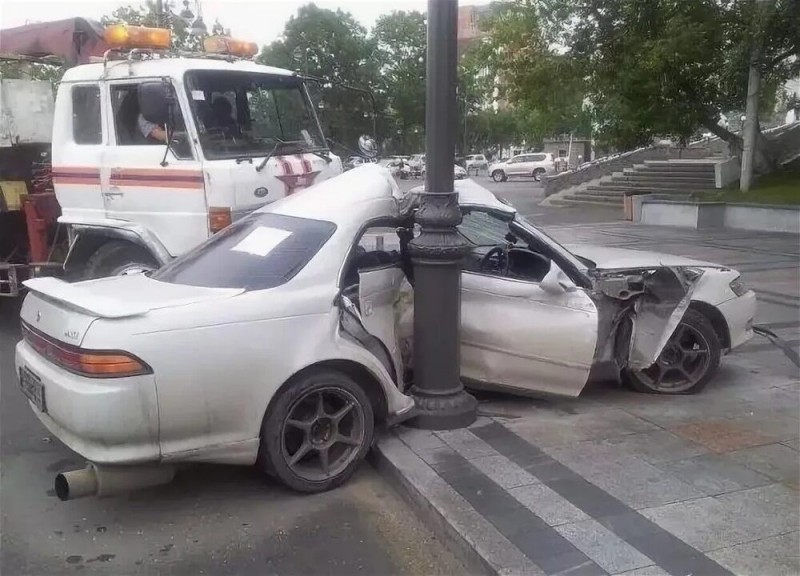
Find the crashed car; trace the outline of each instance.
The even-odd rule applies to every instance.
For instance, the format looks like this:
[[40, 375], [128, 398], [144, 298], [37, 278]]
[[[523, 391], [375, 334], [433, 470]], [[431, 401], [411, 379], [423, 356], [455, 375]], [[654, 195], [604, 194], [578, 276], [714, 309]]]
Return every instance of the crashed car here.
[[[64, 499], [166, 482], [177, 463], [206, 462], [257, 466], [294, 489], [313, 493], [344, 483], [369, 449], [376, 425], [396, 423], [413, 414], [414, 402], [407, 389], [413, 373], [413, 272], [406, 247], [415, 234], [416, 192], [403, 195], [386, 169], [368, 164], [261, 208], [157, 271], [70, 284], [55, 278], [31, 279], [21, 313], [24, 337], [15, 350], [21, 386], [37, 416], [54, 435], [92, 463], [87, 469], [63, 473], [56, 478], [56, 494]], [[712, 377], [723, 353], [749, 340], [756, 301], [733, 269], [678, 257], [589, 246], [563, 247], [475, 182], [466, 179], [455, 184], [464, 218], [458, 229], [471, 248], [462, 273], [461, 373], [468, 386], [527, 394], [542, 393], [577, 397], [597, 370], [611, 367], [639, 390], [661, 393], [696, 393]]]

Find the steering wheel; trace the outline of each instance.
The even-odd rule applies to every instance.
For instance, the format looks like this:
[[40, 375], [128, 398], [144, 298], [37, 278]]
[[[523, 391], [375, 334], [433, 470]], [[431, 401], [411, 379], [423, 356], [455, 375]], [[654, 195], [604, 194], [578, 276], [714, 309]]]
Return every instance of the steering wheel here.
[[486, 253], [481, 260], [480, 265], [480, 269], [482, 272], [489, 271], [499, 272], [504, 275], [507, 274], [509, 264], [509, 260], [506, 246], [495, 246]]

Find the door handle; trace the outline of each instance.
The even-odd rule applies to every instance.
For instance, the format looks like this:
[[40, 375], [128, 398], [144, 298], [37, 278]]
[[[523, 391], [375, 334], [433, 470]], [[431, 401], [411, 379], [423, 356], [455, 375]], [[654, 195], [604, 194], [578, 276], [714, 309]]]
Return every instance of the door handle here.
[[[104, 192], [103, 195], [107, 197], [119, 197], [124, 196], [124, 193], [120, 191], [109, 191], [108, 192]], [[112, 190], [115, 188], [113, 187], [112, 186]]]

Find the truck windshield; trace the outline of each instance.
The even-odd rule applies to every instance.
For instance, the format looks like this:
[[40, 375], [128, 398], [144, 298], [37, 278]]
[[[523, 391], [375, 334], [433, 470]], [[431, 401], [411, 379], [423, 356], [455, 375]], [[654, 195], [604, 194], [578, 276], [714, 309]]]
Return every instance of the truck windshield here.
[[266, 155], [278, 144], [300, 150], [325, 149], [326, 145], [301, 79], [291, 76], [231, 71], [207, 71], [187, 72], [186, 81], [188, 95], [204, 155], [210, 159], [249, 157]]

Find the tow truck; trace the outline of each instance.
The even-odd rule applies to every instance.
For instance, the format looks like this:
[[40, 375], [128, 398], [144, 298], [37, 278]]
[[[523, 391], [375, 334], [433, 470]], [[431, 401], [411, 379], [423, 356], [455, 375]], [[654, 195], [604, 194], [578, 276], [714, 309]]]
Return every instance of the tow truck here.
[[310, 185], [342, 173], [342, 162], [328, 147], [306, 84], [310, 80], [291, 71], [255, 63], [257, 44], [220, 36], [205, 37], [201, 53], [186, 53], [171, 48], [171, 32], [165, 29], [115, 25], [104, 28], [93, 22], [78, 18], [1, 30], [2, 59], [23, 62], [52, 62], [55, 55], [67, 69], [60, 81], [54, 103], [50, 82], [2, 79], [2, 117], [0, 133], [0, 296], [16, 296], [24, 279], [41, 274], [59, 274], [69, 279], [88, 279], [153, 269], [188, 251], [248, 212]]

